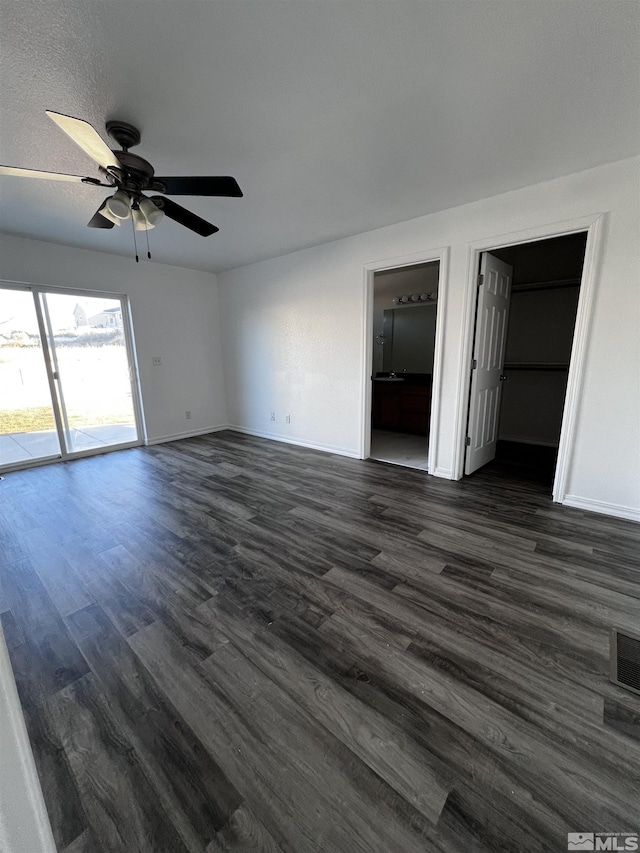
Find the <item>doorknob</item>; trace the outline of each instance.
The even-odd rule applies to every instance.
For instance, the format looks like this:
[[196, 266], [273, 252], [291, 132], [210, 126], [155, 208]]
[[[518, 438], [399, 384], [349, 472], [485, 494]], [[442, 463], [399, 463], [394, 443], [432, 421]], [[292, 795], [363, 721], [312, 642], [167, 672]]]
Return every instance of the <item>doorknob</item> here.
[[500, 377], [499, 376], [501, 382], [504, 381], [506, 381], [508, 377], [504, 374], [501, 374]]

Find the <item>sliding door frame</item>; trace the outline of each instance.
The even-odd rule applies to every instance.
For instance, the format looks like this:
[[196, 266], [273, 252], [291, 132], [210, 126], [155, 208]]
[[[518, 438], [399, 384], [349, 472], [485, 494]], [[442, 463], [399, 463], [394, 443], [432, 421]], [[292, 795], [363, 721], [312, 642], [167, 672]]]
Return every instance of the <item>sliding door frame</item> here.
[[[52, 403], [53, 412], [61, 453], [50, 456], [13, 463], [0, 467], [2, 473], [29, 468], [60, 461], [65, 461], [97, 455], [107, 452], [140, 446], [145, 443], [146, 436], [132, 322], [128, 294], [62, 287], [6, 280], [0, 280], [0, 290], [20, 290], [32, 293]], [[129, 368], [134, 418], [138, 439], [133, 441], [76, 451], [68, 451], [65, 425], [62, 420], [63, 406], [61, 399], [61, 381], [56, 378], [53, 364], [50, 337], [50, 325], [45, 322], [45, 304], [41, 296], [46, 293], [76, 296], [80, 299], [85, 298], [118, 299], [121, 305], [125, 346]]]

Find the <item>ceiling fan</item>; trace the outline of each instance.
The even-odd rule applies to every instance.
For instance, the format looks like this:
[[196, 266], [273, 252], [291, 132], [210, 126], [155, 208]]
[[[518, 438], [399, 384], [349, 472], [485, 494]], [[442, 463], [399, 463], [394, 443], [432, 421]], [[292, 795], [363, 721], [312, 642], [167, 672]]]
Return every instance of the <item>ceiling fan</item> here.
[[241, 197], [243, 193], [235, 179], [229, 176], [156, 177], [151, 164], [140, 156], [130, 153], [129, 149], [139, 144], [141, 137], [137, 128], [124, 121], [116, 120], [106, 122], [107, 135], [122, 149], [116, 151], [109, 148], [95, 129], [87, 121], [46, 110], [47, 115], [87, 154], [97, 163], [102, 179], [13, 167], [0, 165], [0, 174], [22, 177], [72, 182], [115, 189], [115, 193], [105, 200], [88, 223], [91, 228], [110, 229], [128, 219], [132, 218], [134, 230], [147, 230], [154, 227], [164, 215], [202, 236], [209, 236], [218, 231], [217, 227], [162, 195], [143, 195], [147, 192], [175, 195]]

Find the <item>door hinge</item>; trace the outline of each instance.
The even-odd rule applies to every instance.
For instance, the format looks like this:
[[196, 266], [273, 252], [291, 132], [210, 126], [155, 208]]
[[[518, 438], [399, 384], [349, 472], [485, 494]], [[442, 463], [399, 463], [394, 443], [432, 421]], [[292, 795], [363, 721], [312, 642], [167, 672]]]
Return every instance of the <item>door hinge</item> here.
[[477, 280], [477, 286], [479, 287], [483, 285], [484, 281], [484, 276], [483, 274], [479, 274]]
[[477, 368], [477, 360], [474, 358], [472, 358], [471, 363], [471, 369], [473, 370]]
[[466, 438], [465, 444], [466, 446], [470, 446], [471, 444], [471, 439], [468, 435]]

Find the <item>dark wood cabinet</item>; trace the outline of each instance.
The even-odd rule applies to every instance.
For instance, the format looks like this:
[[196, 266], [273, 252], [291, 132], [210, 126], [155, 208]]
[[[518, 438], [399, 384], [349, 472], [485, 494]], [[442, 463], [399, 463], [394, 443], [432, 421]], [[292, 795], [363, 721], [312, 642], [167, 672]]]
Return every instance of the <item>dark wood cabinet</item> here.
[[403, 381], [393, 382], [373, 381], [372, 417], [372, 428], [420, 435], [427, 435], [429, 431], [431, 388], [430, 378], [417, 380], [408, 378]]

